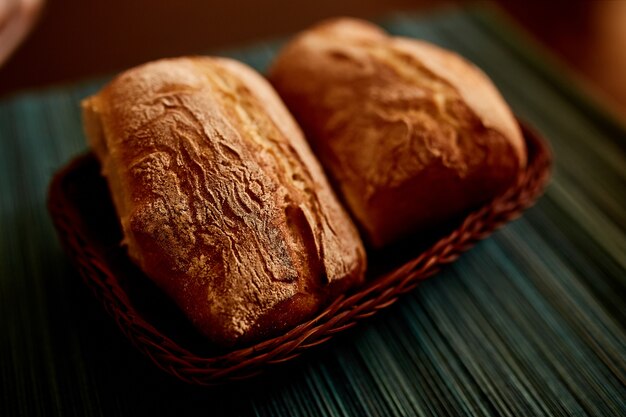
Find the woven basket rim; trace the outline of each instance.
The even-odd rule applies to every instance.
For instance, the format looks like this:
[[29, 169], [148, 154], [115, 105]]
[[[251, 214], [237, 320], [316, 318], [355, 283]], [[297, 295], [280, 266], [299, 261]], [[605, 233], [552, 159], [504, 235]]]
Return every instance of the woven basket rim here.
[[313, 318], [280, 335], [250, 346], [237, 349], [215, 356], [202, 356], [191, 352], [163, 333], [143, 317], [133, 304], [102, 255], [93, 248], [80, 224], [72, 214], [76, 212], [64, 190], [64, 180], [81, 167], [90, 154], [76, 158], [58, 172], [51, 181], [48, 197], [48, 208], [64, 249], [76, 266], [85, 282], [115, 320], [128, 339], [160, 368], [181, 380], [191, 384], [214, 385], [253, 377], [276, 365], [290, 361], [304, 352], [329, 340], [336, 334], [353, 326], [362, 320], [393, 304], [401, 295], [412, 290], [423, 280], [436, 274], [443, 265], [453, 262], [465, 251], [503, 225], [519, 216], [542, 194], [551, 174], [552, 153], [545, 139], [524, 123], [520, 122], [529, 153], [527, 166], [510, 188], [477, 210], [473, 211], [461, 221], [459, 226], [409, 261], [387, 273], [368, 281], [357, 292], [341, 296]]

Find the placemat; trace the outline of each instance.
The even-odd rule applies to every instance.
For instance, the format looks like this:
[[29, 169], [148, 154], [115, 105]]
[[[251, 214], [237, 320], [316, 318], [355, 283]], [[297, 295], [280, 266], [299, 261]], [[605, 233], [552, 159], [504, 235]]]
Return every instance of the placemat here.
[[[0, 103], [0, 416], [77, 415], [81, 416], [172, 415], [309, 416], [440, 416], [453, 415], [547, 416], [576, 415], [611, 416], [626, 415], [626, 131], [570, 85], [560, 68], [513, 30], [504, 18], [487, 9], [458, 9], [425, 16], [402, 14], [380, 21], [391, 33], [428, 40], [466, 55], [492, 77], [515, 112], [550, 139], [555, 155], [555, 173], [545, 196], [520, 219], [501, 230], [386, 311], [283, 370], [253, 382], [213, 389], [189, 386], [161, 372], [130, 345], [83, 284], [61, 250], [45, 208], [46, 189], [52, 174], [72, 157], [86, 150], [82, 133], [78, 102], [101, 86], [104, 79], [20, 95]], [[272, 41], [225, 53], [264, 71], [282, 42]]]

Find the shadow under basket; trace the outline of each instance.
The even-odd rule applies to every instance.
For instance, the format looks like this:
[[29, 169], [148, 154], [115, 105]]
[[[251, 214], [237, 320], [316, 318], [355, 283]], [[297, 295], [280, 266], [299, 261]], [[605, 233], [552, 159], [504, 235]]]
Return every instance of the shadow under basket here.
[[[98, 162], [92, 154], [80, 156], [55, 175], [49, 189], [48, 207], [64, 248], [77, 267], [84, 280], [134, 345], [162, 369], [188, 383], [204, 385], [217, 385], [258, 375], [275, 365], [291, 360], [313, 347], [325, 343], [335, 335], [394, 303], [399, 296], [414, 289], [421, 281], [436, 274], [442, 266], [453, 262], [465, 251], [503, 225], [517, 217], [541, 195], [550, 176], [551, 152], [544, 138], [521, 123], [528, 151], [528, 164], [511, 188], [446, 229], [425, 240], [422, 236], [407, 239], [400, 243], [404, 259], [394, 259], [390, 266], [388, 257], [370, 252], [370, 277], [363, 286], [337, 299], [312, 319], [281, 335], [251, 346], [229, 351], [218, 350], [198, 333], [180, 311], [130, 260], [119, 244], [122, 236], [105, 181], [100, 175]], [[383, 266], [381, 258], [387, 258]]]

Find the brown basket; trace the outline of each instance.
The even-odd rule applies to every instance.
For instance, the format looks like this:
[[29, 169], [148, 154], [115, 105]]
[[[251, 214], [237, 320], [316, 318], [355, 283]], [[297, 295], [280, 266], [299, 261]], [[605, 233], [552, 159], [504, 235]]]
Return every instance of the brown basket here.
[[315, 317], [282, 335], [251, 346], [228, 352], [214, 351], [195, 331], [181, 314], [129, 260], [119, 244], [121, 236], [104, 181], [100, 176], [97, 162], [91, 154], [79, 157], [57, 174], [50, 185], [48, 207], [64, 247], [77, 266], [85, 282], [102, 302], [127, 337], [160, 368], [188, 383], [211, 385], [252, 377], [275, 365], [297, 357], [310, 348], [322, 344], [338, 333], [353, 326], [358, 322], [393, 304], [400, 295], [412, 290], [423, 280], [435, 274], [445, 264], [453, 262], [465, 251], [507, 222], [517, 217], [540, 196], [550, 176], [551, 153], [545, 140], [522, 124], [529, 155], [528, 166], [509, 190], [458, 222], [458, 227], [437, 240], [424, 251], [424, 239], [403, 242], [403, 247], [412, 251], [408, 261], [395, 260], [396, 266], [391, 268], [372, 265], [373, 269], [389, 271], [369, 280], [355, 293], [340, 297]]

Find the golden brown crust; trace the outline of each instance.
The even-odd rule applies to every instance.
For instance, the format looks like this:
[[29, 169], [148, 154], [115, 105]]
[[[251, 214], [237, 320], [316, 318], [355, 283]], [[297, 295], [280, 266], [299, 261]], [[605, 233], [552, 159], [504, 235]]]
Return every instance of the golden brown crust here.
[[294, 325], [310, 315], [337, 293], [363, 281], [365, 256], [356, 230], [334, 196], [299, 129], [270, 86], [255, 71], [229, 59], [200, 57], [157, 61], [126, 71], [99, 93], [83, 102], [86, 132], [107, 177], [131, 258], [175, 300], [200, 330], [216, 343], [227, 346], [240, 342], [249, 342]]
[[478, 69], [457, 55], [421, 41], [390, 37], [374, 25], [353, 19], [337, 19], [319, 25], [299, 35], [283, 49], [270, 70], [270, 80], [307, 133], [320, 160], [334, 180], [350, 209], [373, 245], [381, 246], [407, 233], [434, 225], [490, 198], [507, 186], [526, 163], [526, 152], [519, 128], [506, 104], [488, 78]]

